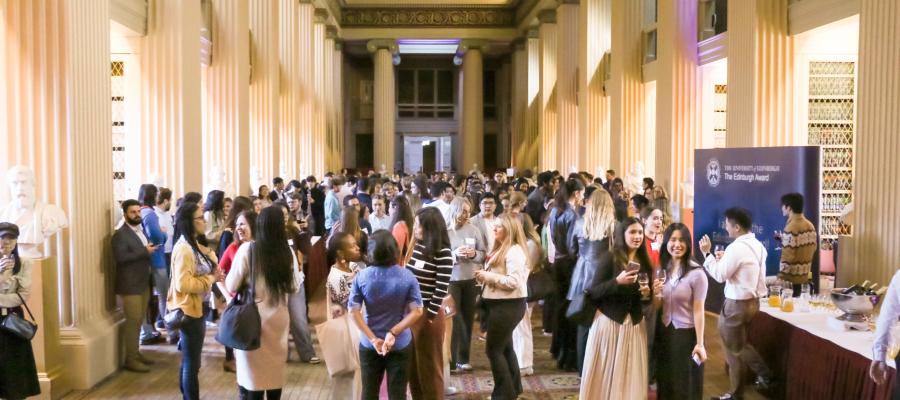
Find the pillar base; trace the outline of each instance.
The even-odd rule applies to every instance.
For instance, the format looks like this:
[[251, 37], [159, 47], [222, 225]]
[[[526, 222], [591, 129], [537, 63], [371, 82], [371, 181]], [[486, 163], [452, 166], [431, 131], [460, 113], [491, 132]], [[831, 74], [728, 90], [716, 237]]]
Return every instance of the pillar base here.
[[41, 393], [37, 398], [42, 399], [55, 400], [60, 398], [72, 390], [71, 386], [66, 378], [64, 374], [65, 369], [61, 364], [52, 370], [45, 372], [39, 372], [38, 377]]
[[67, 356], [63, 362], [66, 372], [66, 377], [72, 388], [78, 390], [85, 390], [89, 389], [116, 371], [121, 364], [121, 352], [119, 344], [119, 330], [123, 320], [112, 315], [105, 315], [93, 319], [73, 328], [64, 328], [60, 329], [61, 345], [61, 352]]

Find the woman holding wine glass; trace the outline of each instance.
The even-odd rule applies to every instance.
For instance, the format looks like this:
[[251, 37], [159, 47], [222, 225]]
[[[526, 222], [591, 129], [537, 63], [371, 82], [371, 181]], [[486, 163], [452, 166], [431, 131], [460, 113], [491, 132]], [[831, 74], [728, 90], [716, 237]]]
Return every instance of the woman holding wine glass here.
[[704, 345], [705, 313], [704, 305], [708, 288], [708, 279], [702, 267], [691, 259], [691, 233], [685, 224], [675, 223], [667, 228], [663, 236], [663, 245], [660, 255], [661, 267], [658, 271], [657, 280], [663, 282], [661, 322], [657, 330], [655, 357], [658, 365], [657, 380], [658, 386], [657, 399], [701, 399], [703, 392], [703, 363], [708, 358]]
[[[628, 218], [617, 225], [613, 239], [613, 250], [601, 256], [598, 269], [590, 286], [584, 290], [599, 309], [589, 333], [579, 399], [611, 399], [615, 398], [646, 399], [648, 387], [648, 359], [647, 340], [642, 306], [652, 301], [658, 303], [662, 300], [652, 294], [662, 291], [662, 284], [658, 281], [651, 286], [648, 280], [652, 270], [647, 254], [643, 226], [638, 218]], [[638, 282], [639, 273], [647, 274], [647, 285], [642, 287]]]

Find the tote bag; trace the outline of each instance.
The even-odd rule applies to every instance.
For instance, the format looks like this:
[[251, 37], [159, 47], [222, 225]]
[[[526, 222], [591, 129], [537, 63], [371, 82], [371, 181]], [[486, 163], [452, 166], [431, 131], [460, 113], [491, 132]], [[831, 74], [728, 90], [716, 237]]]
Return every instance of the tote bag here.
[[255, 297], [256, 274], [255, 267], [255, 247], [250, 247], [251, 259], [249, 271], [250, 277], [249, 286], [245, 286], [234, 296], [221, 316], [219, 331], [216, 336], [216, 340], [225, 346], [244, 351], [250, 351], [258, 349], [261, 344], [261, 319]]
[[339, 317], [328, 320], [315, 326], [316, 334], [321, 346], [322, 354], [330, 376], [356, 371], [359, 367], [359, 332], [350, 320], [351, 316], [348, 312]]

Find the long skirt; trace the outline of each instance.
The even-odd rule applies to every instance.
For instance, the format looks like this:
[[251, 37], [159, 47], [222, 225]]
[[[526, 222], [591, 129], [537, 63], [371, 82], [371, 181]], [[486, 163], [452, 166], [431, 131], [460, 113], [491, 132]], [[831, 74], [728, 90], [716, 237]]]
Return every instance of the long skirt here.
[[[0, 330], [0, 399], [20, 399], [39, 394], [40, 390], [33, 350], [30, 341], [18, 337], [4, 331]], [[20, 316], [24, 316], [21, 307], [3, 309], [10, 313], [15, 313]], [[6, 317], [0, 316], [0, 320]]]
[[592, 324], [588, 338], [580, 394], [579, 398], [596, 400], [611, 399], [646, 399], [648, 391], [648, 359], [645, 324], [644, 320], [636, 325], [631, 323], [630, 316], [626, 316], [623, 324], [619, 324], [598, 311]]

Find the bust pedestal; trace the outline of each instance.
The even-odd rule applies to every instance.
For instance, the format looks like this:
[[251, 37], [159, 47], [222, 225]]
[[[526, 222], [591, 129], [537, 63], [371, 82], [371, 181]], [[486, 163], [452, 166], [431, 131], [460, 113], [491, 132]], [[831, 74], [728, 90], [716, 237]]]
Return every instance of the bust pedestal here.
[[57, 399], [63, 396], [71, 389], [71, 385], [64, 378], [64, 370], [60, 348], [57, 274], [55, 258], [40, 258], [24, 260], [32, 265], [32, 288], [27, 303], [35, 318], [38, 325], [38, 329], [32, 343], [41, 391], [40, 399]]

